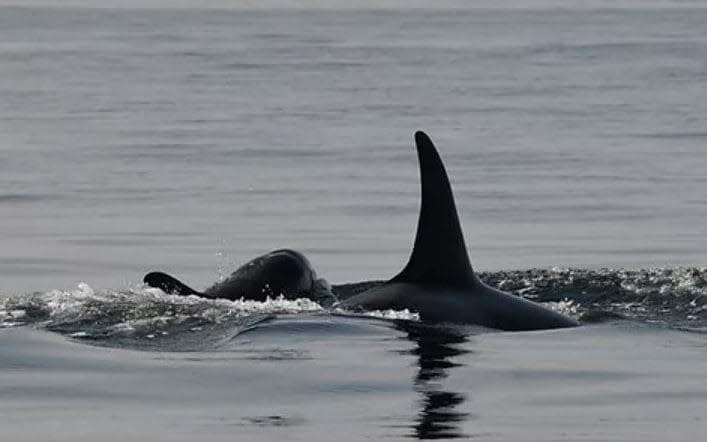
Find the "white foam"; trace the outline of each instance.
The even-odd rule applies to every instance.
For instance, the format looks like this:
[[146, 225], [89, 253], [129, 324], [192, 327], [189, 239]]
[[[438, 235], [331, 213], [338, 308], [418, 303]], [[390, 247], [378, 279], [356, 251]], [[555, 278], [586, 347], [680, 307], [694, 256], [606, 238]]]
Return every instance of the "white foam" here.
[[[10, 327], [30, 322], [47, 321], [49, 325], [58, 323], [69, 324], [76, 321], [78, 327], [90, 322], [94, 327], [100, 320], [104, 332], [129, 335], [136, 332], [163, 333], [155, 330], [178, 324], [191, 319], [196, 319], [214, 323], [222, 323], [255, 314], [293, 314], [325, 311], [318, 303], [306, 298], [290, 300], [283, 297], [269, 298], [262, 302], [243, 299], [233, 301], [222, 299], [206, 299], [195, 296], [182, 296], [167, 294], [159, 289], [147, 287], [139, 287], [121, 291], [111, 290], [95, 290], [87, 284], [81, 281], [74, 290], [52, 290], [47, 292], [0, 298], [0, 327]], [[33, 317], [28, 319], [30, 308]]]
[[542, 304], [555, 311], [568, 316], [577, 317], [580, 306], [580, 304], [575, 302], [572, 300], [566, 298], [562, 300], [554, 302], [546, 302]]
[[369, 317], [392, 320], [402, 320], [419, 321], [420, 319], [419, 313], [412, 312], [408, 309], [398, 310], [391, 309], [383, 310], [375, 310], [362, 312], [348, 311], [337, 307], [334, 311], [337, 313], [349, 316], [358, 316], [364, 318]]

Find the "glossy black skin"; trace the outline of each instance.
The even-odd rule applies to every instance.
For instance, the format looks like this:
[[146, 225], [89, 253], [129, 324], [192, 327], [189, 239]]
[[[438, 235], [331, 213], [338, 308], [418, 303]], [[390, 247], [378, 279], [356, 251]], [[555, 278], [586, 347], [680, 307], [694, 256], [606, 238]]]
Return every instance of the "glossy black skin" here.
[[341, 302], [338, 306], [345, 309], [382, 310], [408, 310], [418, 313], [422, 321], [432, 323], [450, 323], [479, 325], [483, 327], [508, 331], [521, 331], [573, 327], [579, 325], [576, 321], [533, 302], [511, 294], [500, 291], [481, 282], [481, 281], [461, 287], [447, 287], [436, 284], [426, 285], [395, 282], [388, 282]]
[[144, 278], [145, 284], [162, 290], [166, 292], [181, 295], [195, 295], [207, 298], [237, 300], [242, 298], [252, 300], [265, 301], [268, 297], [272, 299], [281, 295], [287, 299], [294, 299], [315, 296], [320, 289], [316, 275], [306, 257], [300, 253], [289, 249], [280, 249], [258, 257], [241, 266], [226, 279], [213, 285], [202, 292], [198, 292], [174, 278], [162, 272], [150, 272]]
[[577, 321], [532, 302], [485, 285], [476, 277], [469, 260], [452, 192], [444, 166], [431, 140], [423, 132], [417, 132], [415, 137], [420, 165], [421, 183], [421, 205], [416, 238], [409, 262], [399, 274], [385, 283], [353, 296], [338, 304], [340, 308], [356, 310], [408, 310], [418, 313], [422, 321], [438, 323], [453, 323], [472, 324], [501, 330], [516, 331], [573, 327], [579, 325]]

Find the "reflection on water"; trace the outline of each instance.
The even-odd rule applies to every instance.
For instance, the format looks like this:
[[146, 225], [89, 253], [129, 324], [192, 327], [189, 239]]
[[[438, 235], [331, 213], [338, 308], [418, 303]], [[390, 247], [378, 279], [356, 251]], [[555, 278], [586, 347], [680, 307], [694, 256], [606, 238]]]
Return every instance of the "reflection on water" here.
[[453, 330], [402, 321], [396, 323], [396, 327], [408, 334], [407, 338], [417, 344], [416, 348], [405, 352], [418, 357], [418, 370], [414, 380], [415, 388], [421, 395], [421, 408], [412, 427], [414, 432], [411, 436], [420, 439], [460, 438], [465, 436], [460, 430], [457, 423], [466, 420], [470, 414], [454, 410], [467, 399], [465, 394], [456, 392], [444, 391], [439, 381], [447, 377], [451, 368], [461, 365], [450, 360], [454, 357], [469, 352], [459, 348], [455, 345], [468, 341], [465, 336]]

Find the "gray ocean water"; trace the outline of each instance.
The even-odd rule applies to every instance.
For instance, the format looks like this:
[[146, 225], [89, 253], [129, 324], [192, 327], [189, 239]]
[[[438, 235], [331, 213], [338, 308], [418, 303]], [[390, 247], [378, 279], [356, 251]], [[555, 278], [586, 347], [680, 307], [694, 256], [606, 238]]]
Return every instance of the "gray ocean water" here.
[[[0, 7], [0, 427], [9, 440], [343, 440], [470, 437], [481, 440], [700, 441], [707, 429], [707, 177], [707, 7], [698, 3], [664, 1], [615, 7], [601, 2], [512, 8], [344, 9], [52, 8]], [[201, 290], [255, 256], [285, 246], [305, 252], [320, 276], [335, 284], [388, 279], [407, 261], [417, 221], [419, 179], [412, 135], [419, 128], [432, 136], [448, 168], [473, 265], [486, 281], [584, 321], [574, 330], [526, 333], [498, 333], [466, 327], [427, 327], [405, 312], [383, 312], [378, 319], [341, 316], [308, 301], [234, 302], [180, 298], [140, 286], [145, 272], [164, 269]]]

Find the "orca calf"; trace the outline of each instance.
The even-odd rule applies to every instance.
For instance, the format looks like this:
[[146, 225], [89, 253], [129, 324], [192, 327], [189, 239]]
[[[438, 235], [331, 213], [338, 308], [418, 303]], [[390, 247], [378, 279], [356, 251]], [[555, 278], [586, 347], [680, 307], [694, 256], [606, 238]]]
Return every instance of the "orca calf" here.
[[427, 135], [418, 131], [415, 135], [421, 178], [421, 204], [414, 247], [408, 263], [400, 273], [385, 283], [353, 296], [336, 305], [344, 309], [361, 310], [408, 309], [419, 314], [421, 321], [473, 324], [496, 329], [512, 331], [535, 330], [578, 326], [577, 321], [525, 299], [500, 291], [481, 282], [475, 274], [469, 260], [452, 192], [444, 166], [433, 144]]
[[309, 298], [321, 303], [329, 298], [333, 303], [333, 297], [325, 281], [318, 279], [307, 258], [299, 252], [287, 249], [280, 249], [258, 257], [241, 266], [227, 278], [202, 292], [198, 292], [175, 278], [162, 272], [150, 272], [143, 279], [144, 283], [152, 287], [161, 289], [165, 292], [184, 296], [193, 295], [207, 298], [237, 300], [241, 298], [260, 301], [265, 301], [267, 297], [275, 298], [281, 295], [287, 299]]

